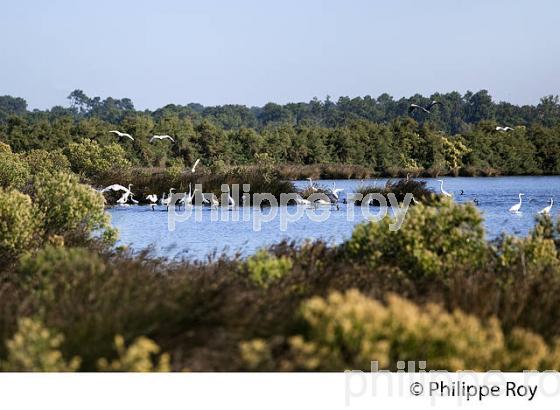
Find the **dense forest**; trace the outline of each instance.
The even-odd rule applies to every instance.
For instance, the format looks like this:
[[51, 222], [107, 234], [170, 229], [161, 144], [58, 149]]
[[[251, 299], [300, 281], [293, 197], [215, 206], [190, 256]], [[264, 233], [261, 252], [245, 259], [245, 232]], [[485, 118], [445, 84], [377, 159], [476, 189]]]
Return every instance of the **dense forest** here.
[[[199, 104], [169, 105], [154, 111], [137, 111], [130, 99], [88, 97], [82, 90], [75, 90], [68, 97], [69, 107], [57, 106], [45, 111], [29, 110], [25, 99], [8, 96], [0, 97], [0, 141], [9, 144], [14, 152], [67, 150], [70, 145], [80, 144], [91, 139], [103, 146], [118, 142], [124, 149], [127, 161], [134, 166], [166, 166], [182, 163], [187, 166], [200, 156], [203, 166], [238, 165], [251, 164], [264, 155], [276, 164], [328, 164], [363, 165], [378, 174], [391, 175], [411, 171], [423, 172], [430, 175], [453, 174], [473, 175], [522, 174], [560, 174], [560, 103], [557, 96], [543, 97], [538, 105], [517, 106], [506, 102], [495, 103], [487, 91], [460, 93], [435, 94], [428, 97], [417, 95], [397, 100], [386, 94], [376, 97], [340, 98], [336, 101], [314, 99], [308, 103], [268, 104], [262, 107], [248, 107], [240, 105], [205, 107]], [[434, 100], [440, 102], [429, 114], [419, 110], [407, 112], [411, 103], [425, 106]], [[175, 143], [162, 142], [148, 143], [152, 134], [169, 134], [175, 138]], [[136, 140], [119, 139], [107, 132], [114, 129], [130, 133]], [[496, 131], [497, 126], [513, 127], [510, 131]]]

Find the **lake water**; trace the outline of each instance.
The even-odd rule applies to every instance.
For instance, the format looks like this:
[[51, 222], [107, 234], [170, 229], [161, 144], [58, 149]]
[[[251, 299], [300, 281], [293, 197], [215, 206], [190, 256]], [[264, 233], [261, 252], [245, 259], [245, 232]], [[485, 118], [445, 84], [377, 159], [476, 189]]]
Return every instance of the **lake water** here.
[[[302, 218], [289, 222], [283, 232], [280, 227], [280, 222], [297, 212], [296, 207], [265, 209], [211, 210], [207, 208], [200, 210], [197, 221], [193, 214], [189, 220], [177, 223], [174, 231], [168, 231], [168, 214], [162, 206], [153, 211], [147, 206], [112, 207], [108, 211], [112, 217], [112, 224], [119, 229], [119, 245], [127, 245], [138, 251], [152, 245], [155, 255], [174, 258], [181, 257], [200, 259], [215, 251], [231, 254], [238, 252], [244, 255], [251, 254], [257, 249], [286, 239], [300, 241], [322, 239], [334, 244], [342, 242], [350, 236], [355, 225], [366, 220], [369, 215], [362, 215], [359, 207], [353, 207], [355, 218], [348, 218], [349, 208], [341, 203], [340, 210], [331, 210], [326, 221], [313, 220], [325, 215], [327, 208], [316, 210], [306, 210]], [[541, 177], [451, 178], [444, 178], [444, 189], [453, 193], [456, 201], [460, 203], [477, 199], [484, 218], [488, 238], [493, 238], [503, 232], [519, 235], [526, 235], [533, 228], [536, 212], [548, 205], [549, 198], [560, 198], [560, 176], [545, 176]], [[382, 186], [387, 179], [361, 180], [336, 180], [336, 187], [344, 189], [341, 200], [347, 192], [354, 192], [361, 184]], [[519, 192], [525, 193], [520, 214], [511, 214], [507, 210], [517, 202]], [[428, 187], [439, 193], [439, 183], [434, 179], [426, 178]], [[318, 185], [326, 187], [331, 187], [334, 180], [319, 180]], [[297, 187], [306, 187], [308, 181], [295, 181]], [[551, 213], [556, 220], [558, 213], [555, 203]], [[273, 216], [270, 212], [277, 214], [269, 223], [262, 220]], [[379, 212], [380, 208], [370, 207], [372, 213]], [[259, 231], [255, 231], [255, 224], [261, 222]]]

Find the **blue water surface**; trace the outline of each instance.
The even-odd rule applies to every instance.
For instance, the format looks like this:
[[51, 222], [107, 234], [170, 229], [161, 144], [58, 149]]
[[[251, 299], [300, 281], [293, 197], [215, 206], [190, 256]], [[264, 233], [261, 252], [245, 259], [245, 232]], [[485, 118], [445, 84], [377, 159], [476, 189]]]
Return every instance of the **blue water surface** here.
[[[287, 223], [285, 231], [280, 227], [281, 214], [297, 212], [294, 206], [271, 210], [245, 209], [212, 211], [206, 208], [199, 212], [199, 221], [193, 215], [186, 221], [177, 223], [174, 231], [168, 229], [168, 214], [163, 207], [157, 207], [155, 212], [148, 206], [111, 207], [108, 211], [112, 217], [112, 225], [119, 229], [119, 245], [126, 245], [137, 251], [151, 247], [156, 255], [172, 258], [186, 257], [200, 260], [215, 252], [220, 253], [250, 255], [258, 249], [278, 242], [284, 239], [298, 241], [321, 239], [334, 244], [342, 242], [350, 236], [355, 225], [368, 219], [368, 215], [362, 215], [359, 208], [354, 210], [355, 218], [348, 219], [348, 206], [341, 204], [339, 210], [334, 209], [325, 217], [326, 210], [306, 210], [320, 216], [321, 211], [325, 220], [316, 221], [307, 214], [297, 220]], [[488, 178], [470, 177], [444, 178], [444, 190], [454, 193], [454, 198], [458, 203], [478, 200], [478, 207], [483, 214], [487, 237], [491, 239], [503, 232], [518, 235], [525, 235], [533, 228], [536, 213], [547, 205], [550, 198], [560, 198], [560, 176], [525, 177], [498, 177]], [[355, 192], [360, 185], [385, 185], [386, 179], [368, 180], [327, 180], [315, 181], [320, 186], [331, 187], [334, 181], [337, 188], [343, 188], [342, 199], [347, 192]], [[517, 202], [520, 191], [525, 194], [520, 214], [512, 214], [507, 210]], [[428, 187], [439, 193], [439, 183], [434, 179], [426, 178]], [[297, 187], [304, 188], [309, 181], [294, 181]], [[559, 212], [556, 203], [552, 209], [552, 215], [555, 219]], [[276, 217], [267, 223], [263, 219], [269, 218], [269, 212], [275, 213]], [[261, 221], [260, 230], [254, 230], [257, 220]], [[370, 207], [373, 214], [379, 212], [380, 208]]]

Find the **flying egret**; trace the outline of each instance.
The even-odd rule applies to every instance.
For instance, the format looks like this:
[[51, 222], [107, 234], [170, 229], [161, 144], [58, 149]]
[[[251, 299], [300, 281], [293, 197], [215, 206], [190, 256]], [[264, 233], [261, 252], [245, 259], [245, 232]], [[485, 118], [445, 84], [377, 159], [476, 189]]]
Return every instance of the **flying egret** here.
[[171, 136], [167, 135], [154, 135], [150, 138], [149, 142], [151, 143], [155, 140], [161, 140], [168, 139], [172, 141], [172, 142], [176, 142], [175, 141]]
[[440, 187], [441, 193], [445, 196], [449, 197], [453, 197], [454, 196], [450, 193], [444, 190], [443, 185], [444, 180], [438, 180], [436, 181], [440, 182]]
[[553, 202], [553, 198], [550, 198], [550, 204], [546, 207], [539, 211], [538, 214], [550, 214], [551, 208], [552, 210]]
[[201, 159], [197, 159], [191, 169], [191, 173], [195, 173], [197, 165], [199, 164], [200, 160]]
[[441, 102], [437, 101], [432, 101], [427, 107], [423, 107], [419, 105], [415, 104], [410, 104], [410, 105], [408, 109], [408, 113], [411, 114], [414, 110], [419, 109], [423, 111], [428, 114], [432, 113], [431, 112], [431, 109], [436, 105], [441, 105]]
[[416, 200], [414, 196], [412, 196], [412, 202], [416, 205], [421, 205], [421, 204], [420, 202]]
[[123, 186], [124, 185], [117, 184], [113, 184], [111, 185], [106, 187], [99, 192], [106, 192], [110, 190], [115, 191], [131, 192], [131, 187], [134, 185], [130, 184], [129, 183], [128, 188]]
[[131, 198], [134, 195], [131, 190], [132, 184], [129, 184], [127, 188], [122, 185], [118, 184], [113, 184], [109, 186], [108, 186], [100, 191], [100, 192], [115, 191], [115, 192], [122, 191], [123, 193], [121, 197], [117, 201], [118, 204], [123, 205], [127, 203], [129, 199], [130, 198], [133, 203], [138, 203], [137, 201]]
[[494, 129], [497, 131], [505, 132], [514, 130], [514, 128], [508, 126], [502, 127], [503, 126], [498, 126]]
[[133, 141], [134, 141], [134, 139], [130, 134], [121, 132], [117, 130], [111, 130], [110, 133], [113, 133], [119, 136], [120, 137], [124, 137], [128, 138]]
[[523, 193], [519, 193], [519, 203], [516, 204], [512, 206], [509, 210], [509, 212], [513, 213], [517, 213], [520, 211], [522, 204], [522, 196], [524, 195]]

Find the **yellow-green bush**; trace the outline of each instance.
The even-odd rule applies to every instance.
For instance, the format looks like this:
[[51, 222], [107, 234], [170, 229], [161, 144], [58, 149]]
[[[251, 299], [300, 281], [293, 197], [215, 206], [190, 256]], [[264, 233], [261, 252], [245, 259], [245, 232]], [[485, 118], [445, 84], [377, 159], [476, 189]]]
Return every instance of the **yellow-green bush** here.
[[484, 238], [484, 229], [481, 216], [473, 205], [459, 205], [450, 200], [444, 200], [439, 206], [431, 207], [419, 205], [409, 208], [403, 225], [399, 231], [391, 231], [388, 225], [392, 222], [389, 216], [380, 221], [358, 225], [354, 230], [352, 236], [344, 245], [345, 250], [351, 259], [375, 266], [380, 264], [395, 265], [407, 274], [416, 278], [420, 277], [444, 275], [454, 270], [456, 266], [468, 266], [476, 268], [483, 263], [486, 245]]
[[53, 174], [43, 174], [36, 178], [34, 186], [35, 196], [35, 203], [42, 216], [43, 226], [47, 236], [56, 235], [65, 235], [78, 231], [88, 234], [97, 229], [103, 228], [108, 229], [109, 216], [104, 211], [104, 200], [101, 194], [84, 184], [80, 184], [76, 176], [61, 172]]
[[491, 370], [557, 369], [560, 365], [557, 345], [549, 347], [539, 335], [520, 329], [514, 329], [510, 335], [505, 335], [497, 319], [482, 320], [457, 310], [448, 313], [440, 305], [432, 304], [420, 306], [395, 295], [388, 295], [386, 304], [367, 297], [355, 290], [350, 290], [345, 293], [332, 292], [327, 298], [315, 297], [304, 302], [301, 310], [307, 329], [306, 333], [288, 338], [289, 352], [275, 362], [271, 358], [271, 348], [264, 340], [258, 340], [241, 343], [241, 356], [248, 368], [259, 369], [330, 371], [349, 369], [358, 370], [370, 370], [371, 361], [377, 361], [381, 368], [395, 369], [398, 361], [426, 361], [428, 369], [445, 370]]
[[36, 149], [25, 154], [24, 159], [28, 165], [32, 174], [35, 175], [46, 172], [51, 173], [70, 170], [70, 164], [66, 156], [60, 150], [48, 151], [41, 149]]
[[0, 188], [0, 259], [15, 257], [39, 242], [37, 239], [38, 233], [38, 223], [31, 200], [29, 196], [14, 190], [10, 190], [6, 191]]
[[123, 336], [117, 335], [114, 340], [115, 348], [118, 354], [118, 358], [110, 362], [107, 359], [103, 358], [98, 361], [98, 367], [100, 371], [127, 372], [170, 372], [170, 358], [168, 354], [164, 353], [160, 355], [157, 361], [153, 360], [153, 356], [160, 354], [161, 349], [155, 342], [145, 337], [138, 337], [130, 346], [126, 347]]
[[83, 280], [83, 276], [92, 278], [103, 273], [105, 269], [105, 264], [98, 254], [84, 248], [69, 248], [48, 246], [32, 254], [28, 254], [21, 258], [17, 271], [22, 284], [28, 287], [46, 303], [55, 302], [55, 291], [62, 292], [71, 290], [73, 286]]
[[264, 250], [260, 250], [254, 255], [247, 259], [247, 267], [249, 274], [249, 278], [255, 283], [263, 287], [267, 287], [275, 280], [280, 278], [289, 273], [292, 268], [293, 264], [292, 260], [288, 257], [285, 256], [277, 257]]
[[68, 361], [63, 356], [59, 349], [63, 341], [63, 336], [52, 331], [44, 327], [40, 321], [29, 318], [23, 318], [19, 320], [17, 333], [7, 343], [8, 355], [7, 360], [0, 366], [2, 370], [7, 371], [61, 372], [70, 372], [78, 370], [80, 363], [80, 359], [75, 357]]
[[24, 162], [19, 155], [3, 150], [0, 153], [0, 188], [12, 188], [19, 189], [23, 188], [30, 178], [30, 172], [29, 167], [25, 161]]
[[113, 143], [102, 146], [95, 141], [85, 139], [78, 143], [72, 143], [68, 145], [64, 152], [70, 162], [73, 171], [79, 174], [87, 176], [98, 176], [116, 168], [125, 169], [129, 167], [131, 163], [127, 160], [125, 150], [119, 144]]
[[0, 153], [12, 153], [12, 151], [10, 145], [7, 144], [0, 141]]

